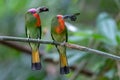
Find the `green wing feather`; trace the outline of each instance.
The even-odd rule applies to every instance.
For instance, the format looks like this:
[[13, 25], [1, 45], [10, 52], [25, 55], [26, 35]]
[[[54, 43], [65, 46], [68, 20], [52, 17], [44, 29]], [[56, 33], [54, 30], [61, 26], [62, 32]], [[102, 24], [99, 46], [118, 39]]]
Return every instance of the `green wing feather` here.
[[[26, 30], [26, 34], [28, 38], [41, 39], [41, 26], [36, 26], [36, 23], [37, 19], [30, 13], [26, 13], [25, 15], [25, 19], [26, 23], [25, 21], [26, 28], [25, 26]], [[29, 43], [32, 49], [38, 49], [39, 45], [38, 43]]]
[[60, 42], [65, 42], [63, 41], [67, 42], [68, 40], [67, 27], [65, 25], [65, 28], [63, 32], [59, 34], [55, 31], [56, 28], [59, 24], [56, 17], [55, 16], [52, 20], [51, 27], [51, 35], [53, 39], [54, 40]]
[[[56, 26], [57, 28], [59, 24], [57, 19], [55, 16], [52, 20], [51, 27], [51, 35], [53, 40], [59, 42], [67, 42], [68, 35], [67, 34], [67, 30], [66, 25], [64, 29], [61, 33], [57, 33], [56, 30]], [[65, 74], [69, 73], [69, 69], [66, 55], [66, 47], [64, 46], [60, 46], [56, 45], [56, 47], [59, 53], [60, 59], [60, 72], [61, 74]]]

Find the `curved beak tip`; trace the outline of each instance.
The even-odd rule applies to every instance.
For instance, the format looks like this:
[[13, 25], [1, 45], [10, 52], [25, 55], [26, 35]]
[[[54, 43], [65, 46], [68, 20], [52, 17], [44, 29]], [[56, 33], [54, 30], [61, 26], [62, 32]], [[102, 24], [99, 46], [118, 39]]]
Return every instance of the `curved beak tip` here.
[[42, 7], [38, 8], [39, 10], [39, 12], [45, 12], [50, 10], [46, 7]]

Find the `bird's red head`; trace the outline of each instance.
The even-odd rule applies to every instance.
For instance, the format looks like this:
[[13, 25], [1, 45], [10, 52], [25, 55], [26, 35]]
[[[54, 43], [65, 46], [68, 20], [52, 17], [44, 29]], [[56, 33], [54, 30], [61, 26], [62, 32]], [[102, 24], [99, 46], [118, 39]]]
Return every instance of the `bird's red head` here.
[[57, 19], [63, 19], [63, 16], [61, 15], [57, 15]]
[[64, 25], [64, 22], [63, 15], [57, 15], [57, 18], [59, 23]]
[[65, 28], [65, 23], [63, 17], [63, 15], [58, 15], [56, 16], [59, 24], [59, 27], [56, 28], [56, 31], [57, 33], [61, 33]]

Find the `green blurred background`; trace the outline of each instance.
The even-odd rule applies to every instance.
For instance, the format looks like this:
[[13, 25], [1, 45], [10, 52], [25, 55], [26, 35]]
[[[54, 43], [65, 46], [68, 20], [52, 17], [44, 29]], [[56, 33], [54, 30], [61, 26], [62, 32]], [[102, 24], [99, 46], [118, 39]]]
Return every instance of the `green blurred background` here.
[[[40, 13], [42, 24], [42, 40], [52, 40], [50, 35], [51, 19], [58, 14], [72, 14], [80, 11], [80, 15], [78, 17], [77, 21], [73, 22], [69, 21], [70, 20], [66, 21], [66, 24], [68, 28], [69, 42], [72, 43], [92, 48], [106, 52], [114, 54], [119, 56], [120, 54], [120, 45], [119, 47], [120, 41], [120, 0], [66, 0], [14, 0], [0, 0], [0, 35], [3, 36], [7, 36], [26, 37], [25, 32], [25, 23], [24, 19], [25, 13], [28, 9], [32, 8], [36, 8], [40, 6], [45, 6], [49, 8], [49, 12], [44, 13]], [[59, 57], [58, 53], [56, 49], [53, 45], [49, 45], [41, 44], [40, 49], [41, 52], [43, 56], [42, 57], [42, 63], [43, 67], [41, 71], [32, 71], [31, 68], [31, 58], [30, 54], [27, 54], [27, 51], [24, 51], [16, 49], [11, 46], [9, 46], [0, 41], [0, 80], [119, 80], [120, 74], [120, 62], [98, 55], [89, 53], [87, 52], [82, 52], [68, 48], [67, 51], [67, 55], [69, 64], [71, 69], [71, 73], [66, 75], [60, 75], [59, 72]], [[24, 47], [26, 49], [30, 50], [29, 46], [27, 43], [17, 42], [11, 42], [15, 45]]]

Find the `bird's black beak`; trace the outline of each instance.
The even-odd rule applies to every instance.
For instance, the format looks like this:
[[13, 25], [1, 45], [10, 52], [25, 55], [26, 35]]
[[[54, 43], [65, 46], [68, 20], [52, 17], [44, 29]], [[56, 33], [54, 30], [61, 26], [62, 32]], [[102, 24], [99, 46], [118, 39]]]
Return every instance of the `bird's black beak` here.
[[64, 15], [63, 17], [64, 19], [68, 19], [68, 18], [72, 21], [76, 21], [77, 17], [75, 17], [81, 14], [79, 13], [74, 13], [76, 14], [68, 15]]
[[50, 10], [46, 7], [41, 7], [37, 8], [37, 9], [39, 13], [48, 11]]
[[70, 15], [65, 15], [64, 14], [63, 19], [66, 19], [70, 17]]
[[72, 15], [77, 16], [81, 14], [79, 13], [76, 13]]

